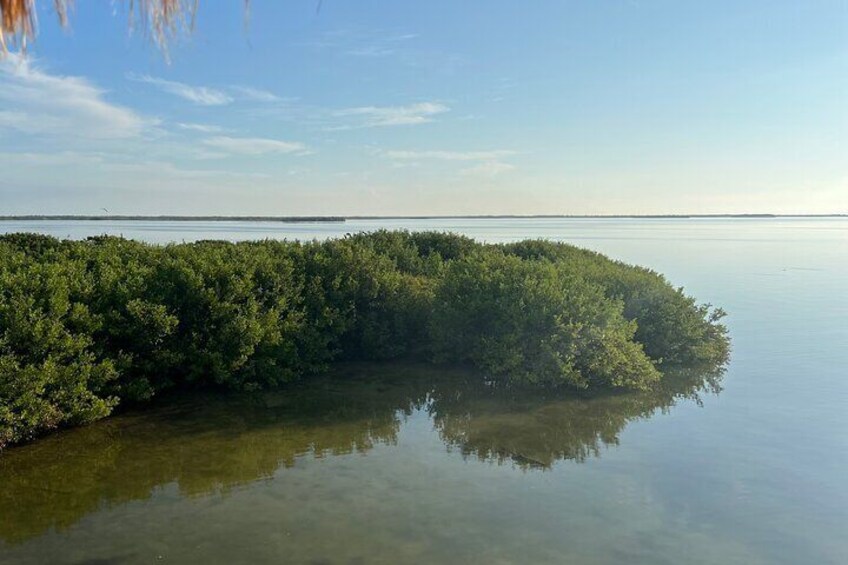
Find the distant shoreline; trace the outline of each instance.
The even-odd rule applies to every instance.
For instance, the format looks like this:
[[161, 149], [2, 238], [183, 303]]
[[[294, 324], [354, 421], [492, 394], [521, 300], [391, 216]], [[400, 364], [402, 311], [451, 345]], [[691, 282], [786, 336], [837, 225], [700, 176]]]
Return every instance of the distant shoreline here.
[[214, 221], [267, 222], [298, 223], [305, 222], [344, 222], [346, 217], [334, 216], [293, 216], [289, 217], [281, 216], [185, 216], [167, 215], [153, 216], [131, 215], [9, 215], [0, 217], [0, 221]]
[[0, 221], [148, 221], [223, 222], [227, 221], [248, 222], [313, 223], [321, 223], [326, 222], [343, 223], [349, 220], [445, 220], [468, 219], [758, 219], [781, 218], [846, 218], [848, 214], [699, 214], [633, 215], [437, 215], [369, 216], [360, 215], [344, 216], [198, 216], [164, 215], [149, 216], [141, 215], [10, 215], [0, 216]]

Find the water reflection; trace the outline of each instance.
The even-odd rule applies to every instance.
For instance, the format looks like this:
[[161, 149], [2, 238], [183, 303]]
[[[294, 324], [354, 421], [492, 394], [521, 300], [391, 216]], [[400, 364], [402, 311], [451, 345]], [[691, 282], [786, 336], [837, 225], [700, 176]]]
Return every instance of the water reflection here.
[[598, 456], [604, 446], [617, 445], [619, 433], [630, 420], [650, 417], [655, 411], [668, 409], [678, 400], [687, 398], [699, 403], [701, 393], [719, 393], [723, 368], [697, 371], [680, 371], [660, 389], [643, 393], [613, 393], [579, 396], [574, 394], [506, 391], [483, 386], [470, 379], [460, 387], [454, 385], [436, 388], [428, 407], [441, 438], [448, 446], [458, 449], [463, 455], [500, 463], [508, 462], [524, 468], [546, 469], [559, 460], [583, 461], [589, 457]]
[[0, 455], [0, 540], [15, 544], [53, 529], [63, 530], [92, 512], [131, 501], [145, 499], [173, 484], [183, 498], [222, 494], [239, 485], [272, 478], [283, 469], [296, 465], [298, 460], [367, 452], [377, 444], [394, 445], [406, 418], [416, 413], [427, 413], [448, 450], [485, 461], [513, 464], [525, 469], [546, 469], [559, 460], [581, 461], [598, 454], [603, 446], [617, 443], [619, 434], [628, 422], [668, 408], [677, 400], [719, 390], [720, 370], [680, 372], [663, 389], [647, 393], [577, 397], [560, 393], [520, 392], [487, 386], [479, 377], [461, 370], [411, 366], [350, 366], [327, 377], [276, 393], [235, 397], [196, 397], [169, 402], [169, 406], [116, 417], [83, 429], [71, 430]]

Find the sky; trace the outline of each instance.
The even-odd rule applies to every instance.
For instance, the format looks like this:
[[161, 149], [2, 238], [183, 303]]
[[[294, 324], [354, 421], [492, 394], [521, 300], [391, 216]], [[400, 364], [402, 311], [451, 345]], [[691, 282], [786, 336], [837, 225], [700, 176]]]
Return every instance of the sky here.
[[248, 14], [240, 1], [200, 0], [193, 31], [171, 42], [166, 57], [145, 34], [128, 28], [127, 2], [76, 1], [67, 30], [59, 27], [49, 1], [38, 0], [40, 32], [25, 57], [10, 52], [0, 65], [0, 214], [119, 214], [326, 215], [813, 213], [848, 213], [848, 1], [768, 1], [516, 0], [396, 2], [372, 0], [251, 0]]

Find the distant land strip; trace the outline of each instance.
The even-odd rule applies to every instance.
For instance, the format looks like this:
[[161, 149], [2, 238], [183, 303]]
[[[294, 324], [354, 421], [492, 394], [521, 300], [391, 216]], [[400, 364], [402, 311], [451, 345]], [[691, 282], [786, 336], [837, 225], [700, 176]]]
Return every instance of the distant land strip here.
[[345, 222], [345, 217], [337, 216], [188, 216], [166, 215], [151, 216], [135, 215], [8, 215], [0, 217], [0, 221], [135, 221], [207, 221], [278, 222]]
[[465, 219], [638, 219], [696, 219], [725, 218], [729, 219], [784, 218], [848, 218], [848, 214], [768, 214], [750, 213], [748, 214], [641, 214], [619, 215], [615, 214], [603, 215], [571, 215], [565, 214], [539, 215], [405, 215], [367, 216], [363, 215], [341, 216], [225, 216], [139, 215], [0, 215], [0, 221], [198, 221], [217, 222], [221, 221], [294, 223], [315, 222], [336, 222], [343, 223], [348, 220], [442, 220]]
[[579, 219], [583, 218], [590, 219], [657, 219], [722, 218], [825, 218], [848, 217], [848, 214], [772, 214], [748, 213], [746, 214], [598, 214], [594, 215], [586, 214], [510, 215], [454, 215], [394, 216], [343, 216], [348, 220], [377, 220], [400, 219], [532, 219], [536, 218], [543, 219]]

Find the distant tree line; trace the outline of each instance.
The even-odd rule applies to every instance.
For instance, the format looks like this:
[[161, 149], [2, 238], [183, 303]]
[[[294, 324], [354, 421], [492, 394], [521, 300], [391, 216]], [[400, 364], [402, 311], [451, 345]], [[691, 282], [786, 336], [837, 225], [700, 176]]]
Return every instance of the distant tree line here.
[[224, 388], [256, 391], [324, 371], [332, 361], [410, 358], [473, 366], [490, 378], [514, 386], [572, 387], [578, 389], [648, 389], [659, 384], [667, 368], [724, 363], [730, 346], [720, 310], [701, 305], [653, 271], [627, 265], [569, 245], [538, 240], [490, 246], [459, 235], [430, 232], [381, 231], [322, 242], [267, 241], [236, 243], [214, 241], [158, 246], [109, 236], [73, 241], [32, 234], [0, 235], [0, 447], [28, 440], [56, 428], [84, 424], [105, 417], [119, 405], [143, 402], [165, 390]]

